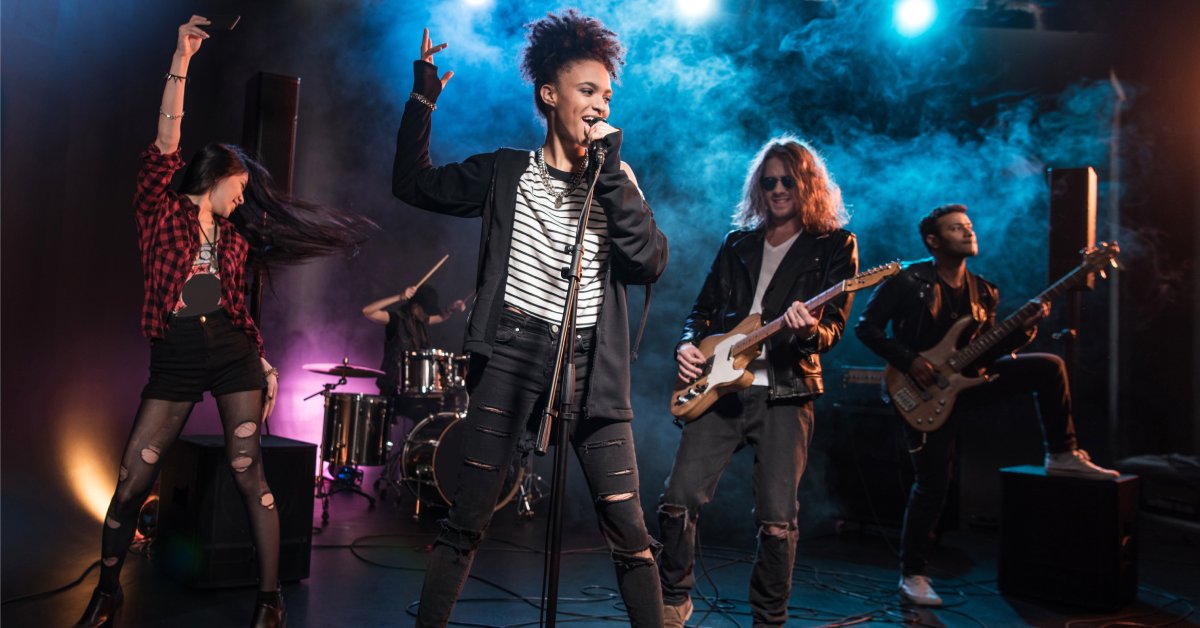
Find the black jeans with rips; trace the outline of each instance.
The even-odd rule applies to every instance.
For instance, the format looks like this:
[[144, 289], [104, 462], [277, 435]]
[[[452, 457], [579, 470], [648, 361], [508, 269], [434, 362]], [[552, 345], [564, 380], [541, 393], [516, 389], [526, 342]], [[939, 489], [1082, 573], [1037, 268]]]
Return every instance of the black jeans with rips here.
[[952, 414], [939, 430], [927, 433], [918, 431], [905, 424], [906, 439], [915, 473], [904, 517], [901, 542], [901, 568], [903, 575], [926, 575], [927, 555], [933, 543], [933, 534], [945, 502], [952, 471], [952, 461], [959, 428], [963, 420], [969, 420], [972, 409], [1003, 397], [1018, 394], [1035, 393], [1046, 454], [1070, 451], [1077, 447], [1071, 411], [1071, 400], [1066, 370], [1062, 359], [1053, 354], [1032, 353], [998, 359], [987, 368], [987, 373], [998, 378], [993, 381], [965, 391], [959, 396]]
[[[552, 374], [557, 326], [506, 308], [500, 321], [491, 358], [484, 363], [473, 365], [469, 379], [470, 403], [465, 420], [466, 441], [455, 501], [434, 544], [423, 586], [417, 626], [445, 626], [467, 578], [475, 553], [489, 524], [507, 472], [521, 442], [545, 405], [545, 386]], [[583, 416], [573, 424], [570, 442], [581, 465], [592, 496], [601, 531], [609, 547], [615, 566], [618, 586], [633, 626], [661, 626], [662, 602], [654, 555], [659, 545], [648, 535], [638, 494], [639, 478], [630, 422]], [[593, 329], [580, 330], [575, 343], [576, 381], [575, 409], [585, 405], [582, 395], [588, 375], [588, 363], [594, 340]], [[651, 549], [651, 557], [638, 556]]]
[[685, 603], [694, 585], [695, 542], [700, 509], [712, 500], [718, 481], [734, 453], [748, 445], [754, 450], [753, 480], [754, 514], [758, 527], [758, 546], [751, 576], [749, 597], [755, 625], [783, 625], [786, 621], [798, 535], [798, 511], [797, 490], [806, 465], [813, 426], [813, 409], [811, 401], [768, 402], [768, 387], [752, 386], [737, 393], [725, 395], [705, 414], [684, 426], [674, 465], [661, 497], [658, 514], [663, 550], [659, 560], [664, 603], [675, 606]]

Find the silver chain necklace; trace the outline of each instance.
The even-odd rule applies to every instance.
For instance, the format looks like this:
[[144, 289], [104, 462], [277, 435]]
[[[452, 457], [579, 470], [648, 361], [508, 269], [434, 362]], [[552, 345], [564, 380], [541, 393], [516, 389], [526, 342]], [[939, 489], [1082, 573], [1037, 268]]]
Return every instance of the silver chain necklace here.
[[552, 184], [544, 157], [543, 147], [539, 147], [535, 153], [538, 171], [543, 184], [546, 189], [555, 199], [555, 209], [561, 208], [563, 201], [567, 197], [579, 186], [583, 179], [586, 170], [589, 164], [587, 155], [585, 154], [584, 159], [581, 165], [574, 173], [565, 190], [559, 193]]

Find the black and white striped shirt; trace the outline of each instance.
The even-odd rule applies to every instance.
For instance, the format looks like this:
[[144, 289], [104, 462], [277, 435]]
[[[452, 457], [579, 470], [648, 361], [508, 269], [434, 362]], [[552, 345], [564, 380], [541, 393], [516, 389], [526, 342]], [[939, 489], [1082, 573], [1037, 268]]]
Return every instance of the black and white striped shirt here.
[[[546, 188], [538, 170], [535, 154], [531, 152], [528, 166], [518, 181], [515, 220], [510, 251], [505, 302], [546, 321], [559, 323], [566, 300], [568, 281], [562, 277], [562, 269], [570, 265], [571, 255], [565, 249], [573, 244], [587, 189], [587, 182], [581, 183], [556, 209], [554, 197]], [[582, 276], [580, 285], [577, 328], [594, 327], [598, 320], [603, 298], [603, 280], [609, 253], [609, 243], [606, 214], [598, 203], [593, 203], [585, 236]], [[555, 192], [562, 192], [568, 185], [572, 174], [547, 167]]]

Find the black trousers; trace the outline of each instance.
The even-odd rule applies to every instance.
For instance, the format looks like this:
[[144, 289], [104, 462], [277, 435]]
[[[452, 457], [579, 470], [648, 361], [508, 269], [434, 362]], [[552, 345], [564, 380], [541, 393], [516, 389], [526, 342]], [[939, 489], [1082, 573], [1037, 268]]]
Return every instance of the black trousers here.
[[[478, 546], [491, 520], [507, 471], [535, 415], [539, 417], [544, 404], [544, 387], [554, 369], [554, 344], [558, 326], [506, 309], [499, 323], [492, 357], [484, 363], [473, 363], [469, 377], [470, 403], [465, 420], [466, 442], [454, 503], [434, 544], [421, 595], [417, 626], [445, 626], [463, 587]], [[609, 546], [615, 564], [618, 586], [633, 626], [660, 626], [662, 621], [662, 602], [654, 559], [637, 555], [657, 546], [647, 532], [638, 495], [639, 478], [630, 422], [585, 416], [574, 422], [570, 442], [580, 463], [594, 501], [600, 529]], [[580, 332], [576, 340], [576, 408], [584, 406], [581, 396], [588, 376], [588, 363], [594, 338], [591, 329]]]
[[1071, 411], [1071, 399], [1065, 366], [1061, 358], [1052, 354], [1033, 353], [998, 359], [986, 371], [997, 377], [996, 381], [962, 392], [951, 416], [939, 430], [924, 433], [905, 425], [906, 438], [915, 475], [904, 517], [901, 548], [901, 568], [904, 575], [924, 575], [927, 568], [926, 556], [932, 543], [934, 530], [943, 508], [951, 475], [951, 466], [959, 427], [969, 416], [973, 408], [1000, 398], [1016, 394], [1035, 394], [1046, 454], [1075, 450], [1076, 440]]
[[812, 402], [768, 402], [768, 387], [755, 386], [721, 397], [707, 413], [684, 426], [674, 464], [660, 500], [659, 519], [663, 550], [659, 560], [664, 602], [676, 606], [685, 602], [694, 586], [695, 542], [700, 509], [713, 499], [719, 479], [734, 453], [748, 445], [754, 450], [753, 482], [754, 516], [759, 526], [757, 551], [751, 577], [749, 597], [754, 625], [783, 625], [788, 619], [788, 606], [798, 534], [798, 511], [797, 490], [805, 467], [813, 426]]

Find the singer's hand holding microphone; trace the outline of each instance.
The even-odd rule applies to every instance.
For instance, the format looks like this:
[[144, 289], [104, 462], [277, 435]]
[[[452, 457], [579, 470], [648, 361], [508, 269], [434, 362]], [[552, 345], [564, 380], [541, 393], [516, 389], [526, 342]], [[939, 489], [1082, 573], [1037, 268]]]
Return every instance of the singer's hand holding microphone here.
[[605, 161], [608, 152], [620, 145], [620, 130], [612, 126], [603, 118], [596, 118], [589, 120], [589, 125], [585, 133], [585, 139], [588, 145], [589, 159], [594, 161], [598, 158]]

